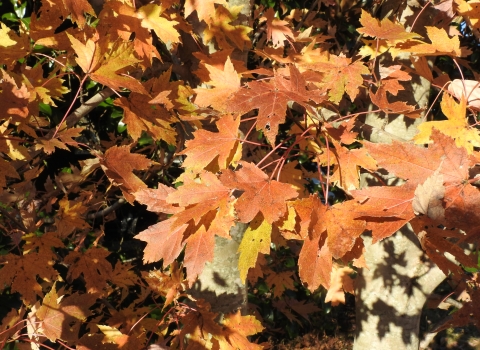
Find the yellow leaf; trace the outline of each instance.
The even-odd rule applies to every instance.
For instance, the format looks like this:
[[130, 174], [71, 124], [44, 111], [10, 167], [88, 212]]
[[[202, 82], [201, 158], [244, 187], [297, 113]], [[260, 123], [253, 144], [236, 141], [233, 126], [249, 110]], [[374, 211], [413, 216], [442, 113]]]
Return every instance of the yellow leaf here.
[[418, 126], [419, 133], [415, 136], [414, 140], [416, 144], [423, 144], [431, 142], [430, 138], [433, 128], [437, 129], [442, 133], [455, 139], [457, 147], [465, 148], [469, 154], [473, 154], [473, 147], [480, 147], [480, 136], [477, 129], [470, 127], [466, 115], [466, 98], [463, 96], [459, 103], [457, 103], [454, 98], [447, 94], [444, 94], [441, 104], [442, 111], [449, 120], [426, 122]]
[[240, 276], [243, 282], [245, 281], [248, 271], [248, 269], [254, 267], [257, 259], [258, 253], [268, 254], [270, 251], [272, 225], [265, 221], [262, 214], [259, 212], [251, 222], [245, 233], [238, 250], [240, 254], [239, 263]]

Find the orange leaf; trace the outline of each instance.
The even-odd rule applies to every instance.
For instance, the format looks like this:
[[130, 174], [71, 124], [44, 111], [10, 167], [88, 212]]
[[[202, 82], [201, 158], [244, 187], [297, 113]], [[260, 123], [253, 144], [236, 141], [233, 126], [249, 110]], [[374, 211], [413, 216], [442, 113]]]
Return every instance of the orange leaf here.
[[291, 29], [287, 26], [289, 22], [275, 18], [275, 13], [274, 9], [270, 7], [260, 19], [260, 23], [266, 21], [267, 29], [267, 40], [272, 41], [273, 47], [284, 47], [284, 41], [293, 41], [294, 35]]
[[290, 76], [288, 80], [275, 71], [275, 77], [268, 82], [260, 81], [254, 81], [247, 84], [249, 89], [242, 89], [233, 95], [229, 103], [230, 105], [229, 110], [234, 113], [243, 114], [253, 109], [259, 109], [257, 127], [258, 130], [263, 129], [266, 136], [270, 144], [274, 145], [279, 125], [285, 121], [287, 105], [289, 101], [294, 101], [301, 105], [306, 106], [306, 103], [311, 100], [318, 102], [324, 99], [315, 92], [306, 90], [306, 82], [303, 76], [295, 66], [289, 65]]
[[262, 213], [268, 223], [271, 224], [283, 216], [287, 212], [286, 200], [297, 197], [298, 193], [288, 184], [281, 183], [273, 180], [269, 180], [268, 176], [262, 171], [251, 163], [241, 162], [242, 168], [236, 172], [226, 169], [220, 177], [222, 183], [231, 188], [235, 188], [244, 191], [236, 203], [235, 208], [241, 222], [248, 223], [260, 212]]
[[183, 164], [185, 168], [197, 171], [204, 169], [215, 160], [214, 169], [222, 170], [227, 168], [231, 165], [236, 166], [238, 161], [241, 156], [241, 151], [242, 147], [239, 140], [239, 130], [240, 118], [235, 119], [230, 115], [224, 115], [216, 124], [219, 132], [215, 133], [204, 130], [198, 130], [194, 132], [194, 139], [186, 141], [186, 149], [178, 154], [186, 154], [187, 156]]
[[175, 221], [174, 217], [170, 219], [160, 222], [151, 226], [137, 235], [133, 237], [148, 243], [144, 250], [144, 255], [143, 259], [144, 263], [156, 262], [163, 259], [163, 265], [166, 266], [172, 263], [176, 259], [183, 249], [184, 244], [183, 241], [183, 235], [188, 225], [184, 224], [174, 229], [170, 228]]

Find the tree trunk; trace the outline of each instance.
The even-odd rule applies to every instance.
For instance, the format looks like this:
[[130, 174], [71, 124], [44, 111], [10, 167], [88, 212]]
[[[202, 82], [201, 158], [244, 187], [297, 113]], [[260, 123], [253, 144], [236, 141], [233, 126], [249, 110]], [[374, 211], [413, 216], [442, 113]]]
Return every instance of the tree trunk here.
[[[430, 261], [421, 248], [418, 239], [409, 224], [392, 236], [374, 244], [369, 236], [363, 235], [366, 250], [365, 255], [368, 269], [361, 269], [356, 279], [356, 330], [354, 350], [387, 349], [419, 349], [419, 329], [423, 306], [427, 298], [445, 277], [442, 271]], [[366, 116], [363, 127], [363, 136], [373, 142], [390, 142], [394, 139], [406, 141], [413, 139], [421, 119], [412, 120], [404, 116], [385, 116], [372, 113]], [[429, 99], [430, 83], [421, 77], [415, 76], [406, 86], [405, 90], [395, 98], [391, 98], [391, 102], [404, 101], [422, 108], [427, 106]], [[411, 23], [416, 18], [420, 9], [418, 6], [413, 14], [411, 10], [415, 1], [402, 2], [394, 0], [387, 0], [382, 6], [382, 17], [398, 14], [399, 21], [409, 27], [408, 18]], [[432, 12], [428, 10], [422, 13], [415, 25], [415, 32], [422, 34], [425, 29], [425, 22], [430, 20]], [[403, 57], [393, 61], [388, 56], [377, 59], [377, 63], [387, 66], [397, 64], [410, 65], [409, 57]], [[371, 177], [368, 185], [373, 185]]]

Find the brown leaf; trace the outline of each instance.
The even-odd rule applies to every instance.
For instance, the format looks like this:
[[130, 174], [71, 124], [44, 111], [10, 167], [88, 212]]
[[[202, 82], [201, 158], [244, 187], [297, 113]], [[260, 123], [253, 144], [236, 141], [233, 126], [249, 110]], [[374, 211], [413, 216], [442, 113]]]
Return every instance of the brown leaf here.
[[146, 184], [133, 173], [133, 170], [142, 170], [146, 169], [151, 165], [151, 161], [147, 159], [144, 155], [130, 153], [129, 146], [123, 146], [119, 147], [115, 146], [109, 148], [105, 153], [104, 157], [99, 160], [102, 168], [112, 184], [119, 187], [122, 191], [125, 198], [129, 203], [133, 203], [135, 199], [132, 193], [147, 188]]

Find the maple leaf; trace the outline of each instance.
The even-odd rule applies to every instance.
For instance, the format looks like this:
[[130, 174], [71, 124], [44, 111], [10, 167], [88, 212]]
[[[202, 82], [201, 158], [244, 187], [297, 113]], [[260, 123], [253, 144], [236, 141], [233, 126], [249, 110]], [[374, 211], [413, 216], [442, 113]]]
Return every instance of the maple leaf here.
[[30, 306], [36, 303], [37, 296], [43, 297], [43, 287], [38, 283], [38, 279], [46, 281], [55, 281], [59, 276], [58, 272], [53, 268], [54, 262], [46, 255], [32, 252], [21, 256], [10, 254], [5, 255], [0, 258], [2, 265], [0, 276], [0, 285], [2, 289], [9, 285], [11, 291], [21, 293], [23, 305]]
[[91, 315], [89, 308], [96, 300], [98, 296], [94, 294], [80, 294], [76, 293], [68, 296], [63, 295], [63, 289], [56, 291], [56, 283], [51, 290], [43, 299], [42, 306], [37, 310], [36, 315], [41, 321], [41, 331], [49, 340], [53, 342], [59, 339], [70, 342], [73, 342], [77, 340], [82, 323]]
[[266, 12], [265, 10], [264, 16], [260, 18], [259, 23], [266, 22], [267, 28], [267, 40], [272, 42], [273, 47], [284, 47], [284, 40], [290, 41], [294, 39], [294, 35], [291, 29], [287, 26], [289, 22], [275, 18], [275, 11], [271, 6]]
[[[151, 98], [149, 95], [132, 92], [128, 98], [122, 97], [114, 101], [114, 105], [121, 107], [124, 111], [123, 121], [127, 126], [128, 132], [134, 140], [138, 140], [142, 135], [143, 130], [157, 141], [163, 140], [169, 144], [175, 144], [177, 133], [171, 124], [177, 121], [165, 107], [150, 104]], [[165, 86], [165, 75], [158, 78], [151, 79], [144, 84], [145, 89], [155, 95], [161, 92]]]
[[113, 43], [113, 47], [109, 48], [110, 37], [96, 38], [88, 39], [85, 44], [67, 33], [68, 37], [77, 56], [76, 61], [85, 73], [92, 79], [115, 90], [119, 90], [123, 87], [135, 92], [149, 95], [139, 80], [120, 74], [124, 69], [131, 66], [140, 61], [133, 56], [134, 47], [132, 43], [119, 40]]
[[231, 22], [235, 21], [240, 12], [241, 6], [232, 7], [228, 9], [221, 5], [216, 7], [214, 11], [209, 14], [211, 16], [208, 27], [203, 31], [203, 39], [206, 44], [210, 43], [214, 39], [220, 49], [230, 49], [231, 47], [230, 43], [233, 43], [239, 50], [244, 51], [245, 47], [250, 43], [250, 39], [248, 35], [252, 28], [242, 25], [232, 25]]
[[211, 89], [200, 88], [194, 89], [197, 95], [194, 102], [201, 107], [208, 107], [210, 106], [216, 110], [221, 111], [228, 111], [228, 98], [240, 88], [240, 78], [235, 70], [229, 56], [227, 58], [223, 70], [217, 68], [208, 64], [204, 65], [209, 73], [210, 80], [204, 83], [214, 87]]
[[211, 232], [207, 232], [204, 226], [201, 226], [197, 231], [188, 237], [186, 241], [187, 245], [185, 250], [184, 265], [187, 270], [187, 279], [191, 287], [198, 276], [203, 270], [206, 263], [212, 261], [214, 256], [215, 238]]
[[235, 119], [230, 115], [224, 115], [216, 124], [219, 132], [215, 133], [201, 129], [194, 132], [194, 139], [186, 141], [186, 149], [179, 153], [181, 155], [188, 155], [183, 163], [183, 167], [197, 171], [206, 168], [216, 159], [214, 168], [220, 170], [228, 168], [231, 165], [236, 166], [242, 154], [242, 147], [239, 140], [240, 135], [239, 130], [240, 118]]
[[119, 147], [115, 146], [108, 149], [102, 159], [100, 159], [100, 164], [105, 173], [113, 185], [118, 186], [129, 203], [133, 203], [135, 197], [131, 194], [147, 187], [146, 184], [133, 173], [133, 170], [143, 170], [151, 165], [151, 161], [147, 159], [144, 155], [130, 153], [129, 146], [123, 146]]
[[38, 143], [34, 146], [37, 150], [42, 149], [46, 154], [50, 154], [55, 151], [55, 147], [61, 149], [70, 150], [67, 146], [68, 143], [71, 146], [76, 146], [79, 144], [72, 138], [81, 136], [80, 132], [84, 130], [83, 128], [66, 128], [57, 133], [53, 128], [48, 134], [43, 137], [38, 137], [36, 141]]
[[219, 178], [222, 183], [230, 188], [235, 188], [244, 192], [240, 197], [235, 204], [235, 208], [240, 221], [246, 223], [250, 222], [260, 211], [270, 225], [285, 214], [287, 210], [286, 201], [293, 198], [297, 197], [298, 193], [288, 184], [281, 183], [274, 180], [269, 180], [267, 175], [253, 164], [245, 162], [239, 162], [243, 167], [239, 170], [234, 172], [228, 169], [225, 170]]
[[24, 30], [21, 30], [19, 35], [14, 31], [6, 26], [5, 24], [0, 22], [0, 55], [3, 64], [7, 64], [9, 66], [13, 65], [18, 60], [24, 58], [30, 52], [30, 48], [29, 37]]
[[86, 23], [86, 19], [84, 13], [87, 13], [95, 17], [95, 13], [89, 2], [85, 0], [61, 0], [63, 6], [58, 6], [64, 19], [68, 17], [71, 18], [72, 22], [75, 22], [80, 28], [84, 27]]
[[336, 153], [338, 166], [335, 167], [334, 172], [329, 181], [337, 182], [341, 188], [348, 191], [360, 188], [360, 167], [372, 171], [376, 170], [376, 163], [374, 159], [370, 157], [365, 148], [355, 149], [348, 149], [342, 146], [335, 141], [332, 141], [335, 146], [334, 152]]
[[147, 205], [147, 210], [154, 212], [170, 214], [174, 214], [182, 210], [183, 208], [167, 203], [166, 199], [169, 194], [175, 192], [175, 189], [159, 183], [156, 189], [145, 188], [133, 193], [135, 200], [144, 205]]
[[287, 305], [294, 311], [300, 315], [308, 321], [310, 321], [308, 316], [309, 314], [321, 311], [321, 309], [313, 303], [311, 301], [310, 303], [305, 300], [298, 300], [294, 299], [286, 298]]
[[181, 268], [175, 260], [170, 266], [170, 273], [165, 273], [159, 270], [152, 270], [148, 272], [142, 271], [142, 277], [147, 283], [150, 289], [155, 293], [161, 295], [165, 297], [165, 301], [163, 309], [173, 302], [174, 300], [178, 299], [185, 288], [183, 281], [183, 273]]
[[263, 349], [263, 346], [252, 343], [248, 340], [248, 337], [263, 331], [264, 328], [261, 323], [252, 316], [242, 316], [240, 309], [235, 313], [231, 313], [225, 316], [222, 325], [224, 326], [222, 334], [226, 341], [220, 343], [221, 349], [232, 349], [258, 350]]
[[46, 78], [43, 77], [44, 73], [41, 65], [38, 65], [33, 68], [22, 72], [23, 81], [30, 93], [30, 101], [35, 100], [52, 106], [56, 106], [53, 99], [61, 100], [63, 95], [64, 95], [70, 91], [66, 86], [63, 86], [64, 80], [55, 75], [52, 75]]
[[443, 184], [443, 175], [436, 172], [422, 184], [418, 185], [415, 191], [415, 196], [412, 204], [415, 214], [422, 214], [426, 215], [432, 219], [442, 222], [444, 221], [445, 210], [443, 207], [442, 201], [445, 195], [445, 188]]
[[[295, 290], [294, 280], [292, 276], [294, 272], [290, 271], [284, 271], [277, 273], [272, 271], [268, 276], [265, 281], [267, 284], [273, 291], [274, 298], [278, 298], [282, 296], [285, 290], [289, 289], [290, 290]], [[275, 288], [272, 287], [275, 286]]]
[[403, 114], [410, 118], [419, 117], [419, 113], [415, 114], [411, 113], [415, 111], [415, 106], [409, 105], [405, 102], [401, 101], [397, 101], [392, 103], [389, 102], [386, 95], [387, 87], [382, 86], [377, 89], [374, 95], [371, 90], [369, 93], [372, 103], [379, 107], [383, 111], [388, 114]]
[[385, 39], [391, 43], [391, 46], [397, 42], [399, 42], [420, 37], [421, 36], [413, 32], [407, 32], [402, 24], [392, 22], [392, 21], [387, 18], [385, 18], [381, 21], [373, 17], [366, 11], [362, 9], [361, 13], [360, 22], [363, 27], [357, 29], [358, 32], [367, 36], [375, 37], [379, 39]]
[[335, 103], [339, 103], [346, 92], [352, 101], [355, 99], [359, 92], [359, 86], [363, 85], [363, 79], [362, 75], [368, 75], [370, 72], [363, 62], [359, 60], [354, 62], [350, 58], [326, 54], [325, 54], [319, 57], [319, 60], [311, 64], [305, 65], [306, 68], [314, 70], [324, 74], [324, 76], [321, 83], [317, 83], [321, 88], [329, 91], [328, 94], [329, 100]]
[[448, 91], [454, 95], [457, 99], [462, 100], [465, 94], [467, 98], [467, 106], [477, 108], [475, 109], [480, 109], [480, 82], [473, 80], [466, 80], [454, 79], [448, 87]]
[[57, 228], [57, 233], [60, 238], [65, 238], [75, 230], [89, 228], [90, 226], [84, 219], [85, 214], [88, 209], [82, 202], [69, 201], [65, 196], [63, 199], [59, 201], [60, 208], [55, 217], [55, 224]]
[[330, 287], [325, 298], [325, 302], [331, 302], [332, 306], [336, 306], [340, 304], [340, 303], [345, 304], [345, 297], [344, 293], [346, 292], [354, 294], [354, 289], [352, 277], [348, 276], [356, 271], [347, 266], [343, 267], [335, 264], [332, 271]]
[[164, 7], [154, 4], [148, 4], [141, 7], [137, 10], [137, 17], [141, 19], [141, 26], [153, 30], [160, 39], [165, 43], [176, 43], [180, 42], [180, 36], [177, 30], [174, 27], [180, 22], [174, 20], [161, 17], [164, 11]]
[[337, 259], [340, 258], [353, 248], [356, 240], [364, 231], [366, 228], [365, 220], [357, 219], [358, 215], [357, 211], [361, 210], [361, 205], [354, 201], [346, 201], [344, 202], [335, 204], [326, 211], [324, 219], [326, 221], [328, 238], [327, 243], [329, 249], [333, 257]]
[[144, 250], [144, 255], [143, 259], [144, 263], [156, 262], [162, 259], [165, 267], [170, 264], [176, 259], [183, 249], [184, 243], [182, 243], [183, 239], [183, 234], [188, 225], [184, 224], [172, 229], [172, 225], [175, 221], [174, 217], [152, 225], [134, 237], [135, 238], [147, 242], [147, 245]]
[[12, 75], [8, 73], [4, 70], [0, 69], [2, 75], [2, 79], [0, 82], [0, 86], [1, 90], [0, 95], [2, 99], [2, 107], [3, 113], [7, 115], [5, 117], [14, 117], [17, 119], [24, 120], [29, 114], [28, 106], [30, 97], [30, 93], [24, 83], [17, 83]]
[[229, 238], [228, 233], [234, 222], [233, 205], [231, 195], [231, 189], [223, 185], [219, 180], [216, 175], [209, 172], [203, 171], [195, 179], [184, 177], [184, 184], [175, 192], [168, 195], [167, 200], [168, 203], [174, 203], [187, 208], [173, 216], [176, 220], [175, 226], [186, 223], [193, 220], [195, 224], [202, 223], [210, 234]]
[[447, 94], [444, 94], [440, 105], [443, 113], [447, 116], [448, 120], [438, 121], [431, 121], [423, 123], [418, 126], [419, 133], [414, 137], [415, 143], [420, 144], [430, 143], [430, 138], [433, 128], [437, 129], [444, 134], [454, 138], [457, 146], [465, 148], [469, 154], [473, 154], [473, 147], [480, 147], [480, 135], [478, 129], [469, 126], [468, 119], [465, 114], [466, 108], [466, 98], [462, 95], [459, 103], [456, 102], [453, 97]]
[[[414, 197], [415, 186], [408, 184], [401, 186], [376, 186], [370, 187], [360, 190], [355, 190], [350, 192], [356, 200], [360, 201], [363, 205], [368, 205], [362, 214], [362, 208], [359, 208], [359, 216], [368, 221], [366, 229], [372, 231], [372, 242], [375, 243], [378, 241], [390, 236], [396, 232], [407, 223], [415, 217], [415, 214], [412, 207], [412, 201]], [[376, 213], [371, 209], [377, 208]]]
[[186, 0], [184, 4], [185, 18], [195, 11], [196, 11], [198, 19], [208, 24], [212, 21], [212, 17], [215, 13], [215, 4], [218, 4], [227, 6], [228, 4], [226, 0], [203, 0], [201, 4], [202, 5], [198, 4], [196, 0]]
[[289, 67], [290, 76], [288, 80], [276, 70], [275, 75], [269, 82], [260, 81], [262, 82], [255, 81], [247, 83], [248, 90], [245, 88], [238, 91], [231, 97], [229, 104], [229, 109], [232, 113], [243, 114], [253, 109], [258, 109], [257, 126], [258, 130], [263, 129], [268, 140], [273, 146], [275, 143], [275, 138], [278, 132], [278, 126], [285, 121], [287, 105], [289, 101], [294, 101], [306, 107], [306, 103], [311, 100], [319, 103], [323, 98], [315, 92], [306, 90], [306, 82], [303, 76], [295, 66], [291, 65]]
[[429, 145], [428, 149], [411, 144], [403, 143], [393, 140], [392, 144], [375, 144], [364, 141], [364, 146], [372, 157], [377, 161], [378, 166], [386, 169], [397, 176], [408, 181], [413, 185], [422, 183], [437, 170], [442, 161], [442, 165], [440, 172], [444, 177], [444, 182], [456, 182], [461, 181], [468, 177], [468, 167], [464, 166], [468, 161], [468, 155], [465, 149], [456, 147], [452, 138], [444, 135], [434, 129], [432, 133], [433, 144]]
[[445, 29], [427, 26], [426, 28], [428, 37], [432, 43], [426, 43], [421, 41], [411, 40], [404, 43], [398, 43], [397, 48], [404, 52], [409, 52], [418, 56], [432, 56], [447, 55], [453, 57], [461, 57], [466, 56], [472, 52], [467, 49], [460, 49], [460, 41], [458, 36], [454, 36], [450, 38]]
[[294, 208], [299, 220], [300, 229], [299, 233], [301, 238], [305, 239], [310, 236], [310, 237], [314, 237], [314, 228], [316, 229], [318, 234], [319, 234], [326, 230], [326, 227], [317, 226], [317, 222], [320, 226], [322, 222], [318, 219], [324, 216], [327, 207], [321, 203], [320, 198], [316, 195], [310, 194], [308, 198], [304, 198], [295, 201], [290, 205]]
[[312, 239], [309, 235], [304, 241], [304, 243], [300, 253], [298, 262], [299, 268], [299, 275], [302, 281], [307, 284], [307, 288], [313, 293], [321, 285], [328, 289], [330, 286], [330, 276], [332, 269], [332, 255], [326, 243], [326, 234], [319, 232], [317, 230], [312, 233]]
[[0, 187], [4, 188], [7, 184], [7, 177], [16, 179], [20, 179], [19, 175], [13, 166], [7, 161], [3, 159], [0, 162]]
[[238, 251], [240, 253], [238, 266], [240, 273], [240, 277], [242, 281], [245, 281], [249, 269], [254, 267], [259, 253], [268, 254], [270, 249], [272, 226], [265, 220], [261, 214], [258, 214], [250, 223], [241, 241]]
[[67, 280], [71, 281], [82, 276], [85, 281], [86, 289], [88, 293], [102, 293], [107, 284], [107, 279], [110, 277], [113, 270], [111, 263], [105, 258], [111, 253], [106, 250], [101, 248], [91, 248], [82, 253], [83, 252], [72, 251], [65, 257], [64, 262], [65, 264], [70, 265], [67, 276]]

